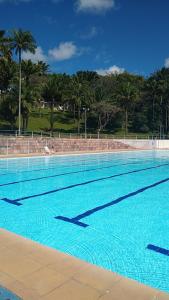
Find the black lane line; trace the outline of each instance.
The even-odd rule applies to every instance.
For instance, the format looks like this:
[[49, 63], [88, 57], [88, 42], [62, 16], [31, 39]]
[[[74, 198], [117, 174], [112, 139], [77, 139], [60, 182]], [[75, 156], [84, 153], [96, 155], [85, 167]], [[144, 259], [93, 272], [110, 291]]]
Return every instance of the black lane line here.
[[[0, 174], [0, 176], [5, 176], [17, 174], [24, 173], [36, 172], [48, 170], [56, 169], [58, 166], [54, 164], [50, 164], [53, 165], [55, 165], [55, 167], [43, 168], [39, 169], [35, 169], [23, 171], [11, 172], [10, 173]], [[74, 164], [70, 166], [66, 165], [67, 166], [60, 166], [58, 167], [65, 168], [78, 167], [82, 167], [87, 166], [92, 164], [90, 163], [88, 164]], [[102, 160], [102, 162], [100, 163], [111, 162], [111, 160]], [[94, 161], [93, 162], [94, 164]]]
[[[55, 162], [48, 163], [49, 166], [54, 166], [56, 167], [52, 167], [46, 168], [36, 169], [24, 171], [19, 171], [7, 173], [0, 174], [0, 176], [5, 176], [17, 174], [23, 173], [34, 172], [49, 170], [54, 169], [57, 167], [57, 160], [53, 161]], [[112, 160], [111, 158], [107, 160], [102, 160], [101, 159], [101, 157], [99, 157], [99, 159], [91, 159], [89, 163], [81, 164], [72, 164], [71, 167], [78, 166], [78, 167], [86, 165], [85, 166], [91, 165], [91, 163], [97, 162], [101, 163], [107, 162], [111, 162]], [[74, 161], [75, 160], [69, 161], [63, 161], [62, 163], [82, 162], [88, 162], [87, 157], [86, 159]], [[139, 158], [135, 157], [130, 157], [126, 159], [129, 160], [135, 160]], [[64, 168], [69, 168], [69, 166], [65, 165], [60, 167]], [[146, 160], [146, 162], [149, 161], [153, 161], [153, 158], [149, 158], [151, 159]], [[116, 161], [118, 161], [121, 159], [119, 158], [118, 157]], [[32, 166], [40, 166], [36, 164], [35, 164]], [[6, 168], [3, 169], [6, 170]], [[11, 165], [10, 166], [11, 168]]]
[[[8, 173], [0, 174], [0, 177], [3, 176], [13, 175], [17, 174], [28, 173], [34, 172], [45, 171], [56, 169], [57, 165], [54, 167], [49, 168], [35, 169], [22, 171], [12, 172]], [[91, 163], [87, 164], [83, 165], [85, 164], [76, 164], [69, 166], [61, 166], [61, 168], [71, 168], [73, 166], [82, 167], [90, 165]], [[138, 164], [142, 163], [142, 161], [138, 161], [136, 162], [121, 164], [111, 165], [114, 166], [128, 165], [133, 164]], [[153, 163], [154, 161], [152, 159], [148, 159], [147, 161], [146, 159], [146, 163], [151, 162]], [[104, 160], [100, 163], [104, 163], [111, 162], [111, 160]]]
[[147, 246], [147, 249], [151, 250], [164, 255], [169, 256], [169, 250], [164, 248], [161, 248], [161, 247], [150, 244]]
[[[36, 169], [21, 171], [13, 172], [2, 174], [0, 174], [0, 176], [15, 175], [13, 174], [27, 173], [36, 172], [50, 170], [56, 169], [58, 166], [55, 164], [51, 164], [49, 165], [53, 165], [56, 167], [52, 167], [46, 168]], [[64, 168], [68, 168], [76, 166], [79, 166], [80, 167], [85, 165], [81, 164], [73, 164], [75, 165], [67, 166], [60, 166], [58, 167]], [[109, 161], [104, 161], [107, 162]], [[89, 163], [88, 165], [90, 165]]]
[[37, 197], [47, 195], [61, 191], [74, 188], [77, 187], [85, 185], [92, 183], [101, 181], [111, 179], [113, 178], [122, 176], [130, 174], [136, 173], [153, 169], [159, 168], [164, 166], [169, 165], [169, 164], [162, 164], [164, 165], [159, 165], [151, 167], [135, 170], [127, 172], [116, 174], [109, 176], [96, 179], [95, 179], [88, 181], [76, 184], [71, 185], [53, 190], [46, 192], [41, 193], [32, 195], [30, 196], [23, 197], [12, 200], [7, 198], [4, 198], [0, 199], [1, 201], [5, 201], [6, 202], [17, 206], [21, 206], [22, 204], [18, 202], [21, 201]]
[[29, 179], [28, 179], [17, 181], [1, 184], [0, 183], [0, 187], [11, 185], [27, 182], [39, 180], [51, 178], [55, 178], [56, 177], [68, 175], [80, 173], [89, 172], [97, 170], [107, 169], [111, 168], [115, 166], [121, 166], [128, 165], [139, 164], [135, 162], [132, 163], [119, 164], [113, 165], [108, 166], [95, 168], [84, 170], [70, 172], [57, 174], [46, 176], [40, 177]]
[[[56, 169], [58, 167], [57, 164], [53, 163], [54, 164], [50, 164], [50, 166], [54, 165], [55, 167], [44, 168], [38, 169], [27, 170], [23, 171], [19, 171], [7, 173], [0, 174], [0, 177], [3, 176], [13, 175], [18, 174], [27, 173], [43, 171]], [[87, 163], [83, 164], [73, 164], [70, 166], [65, 165], [63, 166], [58, 166], [62, 168], [79, 167], [90, 166], [92, 163], [97, 162], [98, 162], [98, 159], [96, 159], [91, 161], [89, 162], [91, 163], [85, 164]], [[109, 159], [107, 160], [103, 160], [100, 162], [99, 160], [99, 164], [104, 163], [110, 162], [113, 160]], [[146, 160], [146, 163], [150, 161], [152, 161], [152, 164], [154, 160], [151, 158]], [[139, 158], [129, 158], [126, 160], [132, 160], [130, 159], [134, 160]], [[143, 162], [139, 160], [137, 163], [140, 164], [140, 162]], [[121, 160], [119, 159], [115, 160], [117, 161]], [[85, 159], [84, 161], [86, 161]], [[36, 166], [35, 164], [34, 166]], [[134, 162], [133, 163], [134, 165]]]
[[[102, 158], [98, 159], [99, 158], [95, 159], [90, 159], [90, 161], [86, 159], [76, 160], [72, 160], [68, 161], [70, 160], [64, 161], [66, 160], [62, 161], [62, 160], [60, 161], [64, 164], [67, 163], [65, 164], [70, 163], [68, 164], [73, 163], [77, 163], [75, 164], [70, 165], [73, 166], [79, 166], [79, 162], [82, 163], [80, 162], [84, 163], [82, 162], [88, 162], [87, 166], [88, 165], [89, 165], [94, 162], [99, 162], [100, 159], [102, 161], [100, 162], [108, 162], [113, 160], [110, 158], [106, 160], [101, 159]], [[52, 160], [52, 161], [47, 163], [49, 167], [50, 166], [56, 165], [57, 167], [58, 160], [54, 159], [56, 160]], [[13, 165], [15, 164], [10, 164], [9, 168], [10, 167], [12, 167], [10, 166], [16, 167], [14, 166], [18, 164]], [[36, 163], [37, 164], [32, 165], [35, 166], [40, 166], [37, 163], [37, 160]], [[138, 159], [136, 158], [127, 158], [130, 159]], [[46, 163], [42, 161], [41, 161], [44, 165]], [[62, 167], [67, 167], [67, 165], [65, 166], [63, 165]], [[83, 165], [85, 164], [80, 164]], [[7, 168], [2, 168], [5, 169]], [[118, 158], [117, 160], [119, 160]]]
[[[112, 206], [121, 202], [128, 198], [132, 197], [147, 190], [155, 187], [159, 185], [169, 181], [169, 178], [166, 178], [166, 179], [156, 182], [148, 186], [146, 186], [142, 188], [128, 194], [118, 198], [112, 201], [89, 210], [73, 218], [63, 217], [65, 216], [58, 216], [54, 218], [57, 219], [70, 223], [72, 223], [79, 226], [84, 227], [84, 228], [89, 226], [88, 224], [81, 222], [79, 222], [80, 220], [89, 216], [95, 213], [108, 207]], [[158, 252], [160, 252], [159, 250]]]
[[[79, 155], [74, 157], [77, 157], [73, 159], [74, 160], [69, 160], [68, 161], [69, 157], [66, 158], [60, 157], [54, 158], [54, 159], [50, 157], [51, 161], [47, 163], [50, 165], [52, 165], [58, 162], [60, 160], [63, 163], [72, 163], [77, 162], [88, 162], [88, 158], [90, 155], [90, 154], [85, 156], [85, 159], [76, 159], [78, 157], [79, 158]], [[104, 156], [105, 158], [105, 153], [97, 155], [97, 158], [93, 158], [96, 156], [92, 155], [94, 157], [90, 159], [90, 162], [93, 162], [101, 160], [104, 161], [102, 158]], [[30, 160], [32, 159], [36, 160], [36, 163], [41, 162], [39, 163], [44, 163], [44, 159], [46, 158], [45, 156], [40, 159], [38, 158], [29, 158]], [[17, 162], [13, 163], [9, 162], [10, 167], [13, 166], [17, 166], [18, 164]], [[136, 157], [130, 157], [127, 159], [139, 159]], [[112, 159], [112, 157], [109, 157], [110, 158], [106, 161], [111, 161]], [[34, 164], [34, 166], [38, 166], [38, 164]], [[3, 166], [5, 165], [0, 165], [0, 167]], [[108, 156], [109, 156], [112, 154], [108, 154]], [[119, 160], [119, 158], [116, 159]], [[59, 158], [59, 160], [58, 159]]]

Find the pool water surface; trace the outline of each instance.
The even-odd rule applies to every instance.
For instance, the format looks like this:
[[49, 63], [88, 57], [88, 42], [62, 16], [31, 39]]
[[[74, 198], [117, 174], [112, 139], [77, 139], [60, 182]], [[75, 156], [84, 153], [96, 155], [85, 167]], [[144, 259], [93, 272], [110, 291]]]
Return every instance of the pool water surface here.
[[0, 227], [79, 258], [145, 284], [169, 292], [169, 166], [169, 151], [135, 151], [130, 152], [110, 153], [99, 154], [27, 158], [5, 159], [0, 159]]

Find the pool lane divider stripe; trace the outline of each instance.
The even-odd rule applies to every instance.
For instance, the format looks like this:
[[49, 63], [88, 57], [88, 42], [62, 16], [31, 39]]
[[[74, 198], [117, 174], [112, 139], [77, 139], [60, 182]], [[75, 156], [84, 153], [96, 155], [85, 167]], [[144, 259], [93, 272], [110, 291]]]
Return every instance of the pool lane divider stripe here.
[[94, 171], [98, 170], [107, 169], [111, 168], [115, 166], [120, 166], [129, 165], [138, 164], [134, 162], [132, 163], [128, 163], [117, 165], [119, 164], [113, 165], [102, 167], [95, 168], [77, 171], [63, 173], [57, 174], [46, 176], [39, 177], [30, 179], [28, 179], [17, 181], [6, 183], [0, 184], [0, 187], [6, 186], [13, 185], [21, 183], [35, 181], [44, 179], [53, 178], [57, 177], [64, 176], [68, 175], [81, 173]]
[[148, 251], [149, 250], [154, 251], [161, 254], [168, 256], [169, 256], [169, 250], [164, 248], [161, 248], [161, 247], [150, 244], [147, 246]]
[[[80, 220], [89, 216], [97, 212], [109, 207], [117, 204], [131, 197], [133, 197], [147, 190], [155, 187], [159, 185], [169, 181], [169, 178], [167, 178], [160, 181], [154, 183], [150, 185], [144, 187], [128, 194], [118, 198], [112, 201], [102, 205], [98, 206], [83, 213], [73, 218], [69, 218], [64, 216], [58, 216], [54, 218], [60, 220], [74, 224], [86, 228], [84, 227], [88, 227], [89, 225], [80, 221]], [[152, 248], [151, 250], [153, 250]], [[158, 252], [160, 252], [159, 250]]]
[[[87, 155], [85, 159], [78, 159], [74, 158], [73, 160], [65, 159], [61, 159], [60, 157], [60, 161], [63, 163], [69, 163], [85, 162], [89, 162], [89, 164], [95, 162], [101, 161], [102, 162], [111, 162], [112, 160], [111, 158], [107, 159], [103, 159], [103, 156], [105, 156], [105, 154], [101, 154], [96, 158], [91, 157], [89, 161]], [[57, 165], [58, 160], [58, 156], [57, 159], [53, 159], [53, 157], [51, 161], [48, 162], [49, 167], [51, 165]], [[34, 157], [28, 159], [36, 159], [36, 163], [40, 163], [44, 161], [46, 158], [46, 156], [42, 157], [44, 158], [39, 159]], [[17, 162], [13, 163], [10, 162], [9, 164], [10, 168], [11, 166], [14, 167], [18, 165], [18, 163]], [[132, 160], [139, 159], [136, 157], [130, 157], [126, 159], [128, 160]], [[35, 164], [32, 166], [39, 166], [39, 164]], [[2, 165], [0, 165], [0, 170], [1, 168], [1, 166], [4, 167], [4, 164]], [[120, 160], [122, 158], [117, 158], [117, 160]], [[6, 166], [5, 168], [2, 169], [6, 169]], [[75, 165], [74, 163], [73, 165]]]
[[61, 191], [74, 188], [81, 186], [87, 185], [93, 183], [118, 177], [131, 174], [137, 173], [150, 170], [159, 168], [164, 166], [169, 165], [168, 162], [167, 164], [159, 165], [151, 167], [135, 170], [122, 173], [116, 174], [109, 176], [96, 179], [91, 180], [84, 182], [71, 185], [53, 190], [37, 194], [32, 195], [19, 198], [13, 200], [6, 198], [4, 198], [0, 199], [0, 200], [17, 206], [21, 206], [22, 204], [18, 202], [23, 201], [29, 199], [34, 198], [51, 194]]
[[[0, 174], [0, 177], [3, 176], [13, 175], [23, 173], [28, 173], [41, 171], [52, 170], [57, 168], [58, 167], [56, 163], [52, 163], [51, 165], [50, 163], [48, 168], [35, 169], [22, 171], [12, 172]], [[91, 162], [87, 164], [88, 163], [82, 164], [72, 164], [71, 167], [80, 167], [89, 166], [94, 163], [98, 161], [99, 160], [91, 160], [93, 161], [89, 161]], [[102, 160], [101, 163], [106, 163], [111, 162], [110, 158], [109, 160]], [[70, 168], [70, 166], [66, 165], [64, 165], [60, 167], [64, 168]], [[136, 162], [132, 162], [134, 163], [130, 163], [132, 164], [136, 164]], [[49, 167], [51, 166], [56, 166], [54, 167]], [[5, 167], [4, 169], [6, 170]], [[128, 164], [130, 164], [129, 162]], [[34, 166], [36, 166], [35, 164]], [[138, 163], [139, 165], [139, 162]]]
[[[42, 171], [46, 171], [56, 169], [57, 167], [57, 165], [53, 164], [49, 164], [51, 165], [55, 165], [55, 167], [51, 167], [47, 168], [36, 169], [21, 171], [6, 173], [0, 174], [0, 178], [2, 176], [15, 175], [13, 174], [28, 173]], [[91, 163], [89, 164], [75, 164], [71, 165], [71, 167], [82, 167], [87, 166], [89, 165], [90, 167]], [[112, 160], [106, 160], [104, 161], [103, 159], [102, 163], [112, 162], [110, 161]], [[62, 166], [60, 167], [65, 168], [70, 168], [70, 166]], [[136, 162], [132, 162], [134, 163], [125, 163], [128, 164], [136, 164]], [[94, 163], [93, 161], [92, 163]], [[119, 165], [121, 165], [120, 163]], [[114, 166], [116, 166], [115, 164]]]
[[[0, 174], [0, 178], [2, 176], [14, 175], [26, 173], [36, 172], [52, 170], [57, 168], [57, 166], [54, 162], [53, 164], [48, 165], [51, 166], [56, 166], [54, 167], [50, 167], [46, 168], [36, 169], [21, 171], [12, 172], [4, 173]], [[71, 167], [83, 167], [89, 166], [94, 163], [99, 161], [97, 160], [93, 160], [88, 164], [75, 164], [71, 165]], [[112, 166], [114, 166], [132, 164], [139, 164], [143, 161], [138, 161], [136, 162], [127, 163], [123, 164], [118, 164]], [[108, 163], [112, 161], [111, 159], [107, 160], [102, 160], [101, 163]], [[70, 168], [70, 166], [69, 166], [65, 165], [60, 167], [65, 168]], [[152, 159], [149, 159], [147, 160], [146, 161], [147, 164], [150, 160], [153, 164], [153, 160]], [[134, 159], [138, 159], [136, 158], [128, 158], [128, 160]], [[35, 164], [34, 166], [36, 166]], [[119, 159], [118, 160], [119, 162]]]

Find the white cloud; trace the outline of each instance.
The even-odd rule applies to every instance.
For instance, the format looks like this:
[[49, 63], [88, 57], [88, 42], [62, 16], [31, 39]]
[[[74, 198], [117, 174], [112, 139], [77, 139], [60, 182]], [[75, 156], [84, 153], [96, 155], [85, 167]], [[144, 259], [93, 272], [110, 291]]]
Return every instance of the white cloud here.
[[47, 57], [44, 53], [42, 48], [40, 46], [36, 48], [35, 54], [33, 54], [29, 52], [23, 52], [22, 58], [24, 59], [22, 60], [29, 60], [29, 58], [32, 62], [37, 63], [39, 61], [47, 61], [48, 58]]
[[77, 54], [77, 46], [72, 42], [61, 42], [58, 47], [51, 49], [48, 52], [50, 60], [51, 59], [56, 61], [60, 61], [67, 60], [71, 58]]
[[88, 48], [79, 48], [72, 42], [62, 42], [56, 47], [52, 49], [49, 49], [47, 53], [45, 55], [45, 53], [42, 48], [43, 47], [38, 46], [36, 49], [35, 54], [33, 54], [29, 52], [23, 52], [22, 57], [23, 60], [30, 60], [35, 63], [39, 61], [46, 61], [44, 62], [51, 61], [62, 61], [70, 59], [75, 56], [80, 56], [84, 54], [89, 52], [91, 50]]
[[106, 11], [115, 7], [115, 0], [77, 0], [76, 3], [77, 11], [92, 12], [97, 13], [101, 13]]
[[104, 76], [114, 74], [120, 74], [124, 72], [126, 70], [123, 68], [121, 68], [115, 65], [113, 66], [112, 66], [107, 69], [99, 69], [95, 71], [100, 75]]
[[168, 57], [165, 61], [165, 67], [168, 68], [169, 68], [169, 59]]

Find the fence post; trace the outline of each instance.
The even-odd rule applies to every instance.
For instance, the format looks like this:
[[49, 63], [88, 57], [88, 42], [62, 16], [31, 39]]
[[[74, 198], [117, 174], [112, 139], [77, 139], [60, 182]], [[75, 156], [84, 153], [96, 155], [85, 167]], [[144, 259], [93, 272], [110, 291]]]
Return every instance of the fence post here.
[[43, 135], [41, 130], [41, 139], [42, 137]]
[[33, 130], [32, 132], [32, 139], [34, 137]]

